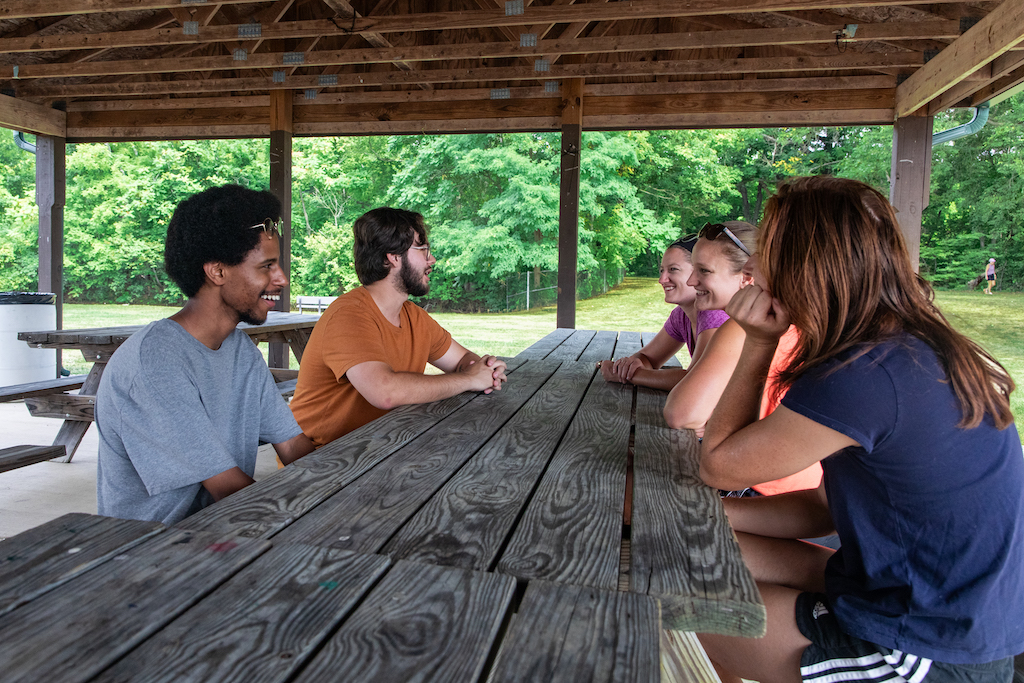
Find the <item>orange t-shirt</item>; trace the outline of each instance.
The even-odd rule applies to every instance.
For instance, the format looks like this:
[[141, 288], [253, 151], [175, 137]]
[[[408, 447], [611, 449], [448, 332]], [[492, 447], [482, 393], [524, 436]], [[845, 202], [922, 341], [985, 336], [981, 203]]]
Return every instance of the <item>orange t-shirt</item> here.
[[[784, 365], [795, 348], [799, 338], [797, 330], [792, 324], [785, 334], [781, 337], [770, 367], [761, 404], [760, 419], [764, 418], [778, 407], [785, 392], [780, 393], [777, 397], [773, 396], [779, 371]], [[764, 495], [774, 495], [792, 491], [817, 488], [821, 482], [822, 472], [820, 463], [815, 463], [804, 470], [780, 479], [756, 485], [752, 488]]]
[[401, 327], [396, 327], [383, 316], [367, 289], [359, 287], [341, 296], [327, 308], [313, 329], [302, 357], [295, 393], [290, 405], [296, 419], [305, 434], [319, 447], [387, 413], [366, 401], [345, 376], [349, 369], [363, 362], [380, 361], [389, 365], [394, 371], [422, 373], [427, 363], [441, 358], [451, 345], [451, 335], [418, 306], [410, 301], [404, 303], [400, 313]]

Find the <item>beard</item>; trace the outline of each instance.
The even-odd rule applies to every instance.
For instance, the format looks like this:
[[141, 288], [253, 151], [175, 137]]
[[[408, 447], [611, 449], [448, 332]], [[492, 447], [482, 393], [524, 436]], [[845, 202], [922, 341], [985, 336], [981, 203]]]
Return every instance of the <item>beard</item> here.
[[242, 311], [236, 310], [240, 320], [240, 322], [252, 325], [263, 325], [266, 321], [266, 316], [258, 319], [256, 312], [251, 310]]
[[399, 272], [400, 280], [405, 290], [408, 295], [418, 297], [425, 296], [429, 291], [429, 280], [425, 285], [422, 281], [422, 273], [414, 273], [407, 259], [403, 259]]

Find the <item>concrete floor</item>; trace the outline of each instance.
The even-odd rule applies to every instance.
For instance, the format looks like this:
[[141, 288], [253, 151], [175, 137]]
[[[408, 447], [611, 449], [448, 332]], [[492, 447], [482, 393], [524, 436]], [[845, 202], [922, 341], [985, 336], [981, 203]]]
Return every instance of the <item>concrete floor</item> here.
[[[6, 538], [71, 512], [97, 513], [96, 492], [96, 475], [98, 440], [96, 427], [92, 424], [70, 464], [50, 461], [0, 473], [0, 539]], [[22, 402], [0, 403], [0, 448], [21, 445], [44, 445], [52, 443], [62, 421], [57, 419], [32, 417]], [[275, 456], [272, 446], [261, 447], [257, 460], [256, 480], [264, 478], [277, 471]]]

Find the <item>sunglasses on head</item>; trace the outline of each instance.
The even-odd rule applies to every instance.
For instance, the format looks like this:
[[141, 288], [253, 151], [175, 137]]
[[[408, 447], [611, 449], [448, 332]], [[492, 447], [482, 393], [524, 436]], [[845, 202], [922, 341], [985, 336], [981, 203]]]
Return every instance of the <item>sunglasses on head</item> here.
[[276, 221], [270, 218], [266, 218], [263, 222], [249, 227], [248, 229], [261, 229], [267, 234], [272, 236], [280, 233], [280, 227], [283, 222], [283, 218], [280, 218]]
[[724, 233], [739, 249], [745, 253], [748, 257], [752, 255], [748, 249], [736, 236], [736, 235], [723, 224], [719, 223], [714, 224], [706, 223], [698, 233], [698, 237], [703, 237], [709, 240], [713, 241], [720, 235]]

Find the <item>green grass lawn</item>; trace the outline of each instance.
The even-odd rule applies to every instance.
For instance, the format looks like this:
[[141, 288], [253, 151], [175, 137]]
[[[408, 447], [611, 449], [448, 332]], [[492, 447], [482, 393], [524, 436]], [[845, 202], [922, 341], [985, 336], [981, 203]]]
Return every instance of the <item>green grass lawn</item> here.
[[[988, 297], [979, 291], [938, 292], [936, 300], [940, 308], [956, 328], [979, 343], [1004, 365], [1018, 384], [1024, 380], [1024, 294], [1000, 292]], [[476, 352], [512, 356], [555, 329], [555, 307], [548, 307], [527, 312], [472, 314], [443, 313], [433, 316], [461, 343]], [[577, 304], [576, 327], [582, 329], [629, 330], [654, 333], [661, 328], [671, 308], [663, 302], [662, 290], [654, 278], [626, 278], [623, 283], [606, 294]], [[68, 329], [145, 323], [172, 314], [176, 307], [66, 304], [64, 308], [64, 327]], [[89, 367], [78, 351], [66, 351], [63, 358], [65, 366], [75, 374], [86, 372]], [[1013, 393], [1011, 404], [1015, 415], [1024, 415], [1024, 388]], [[684, 350], [680, 362], [687, 363]]]

